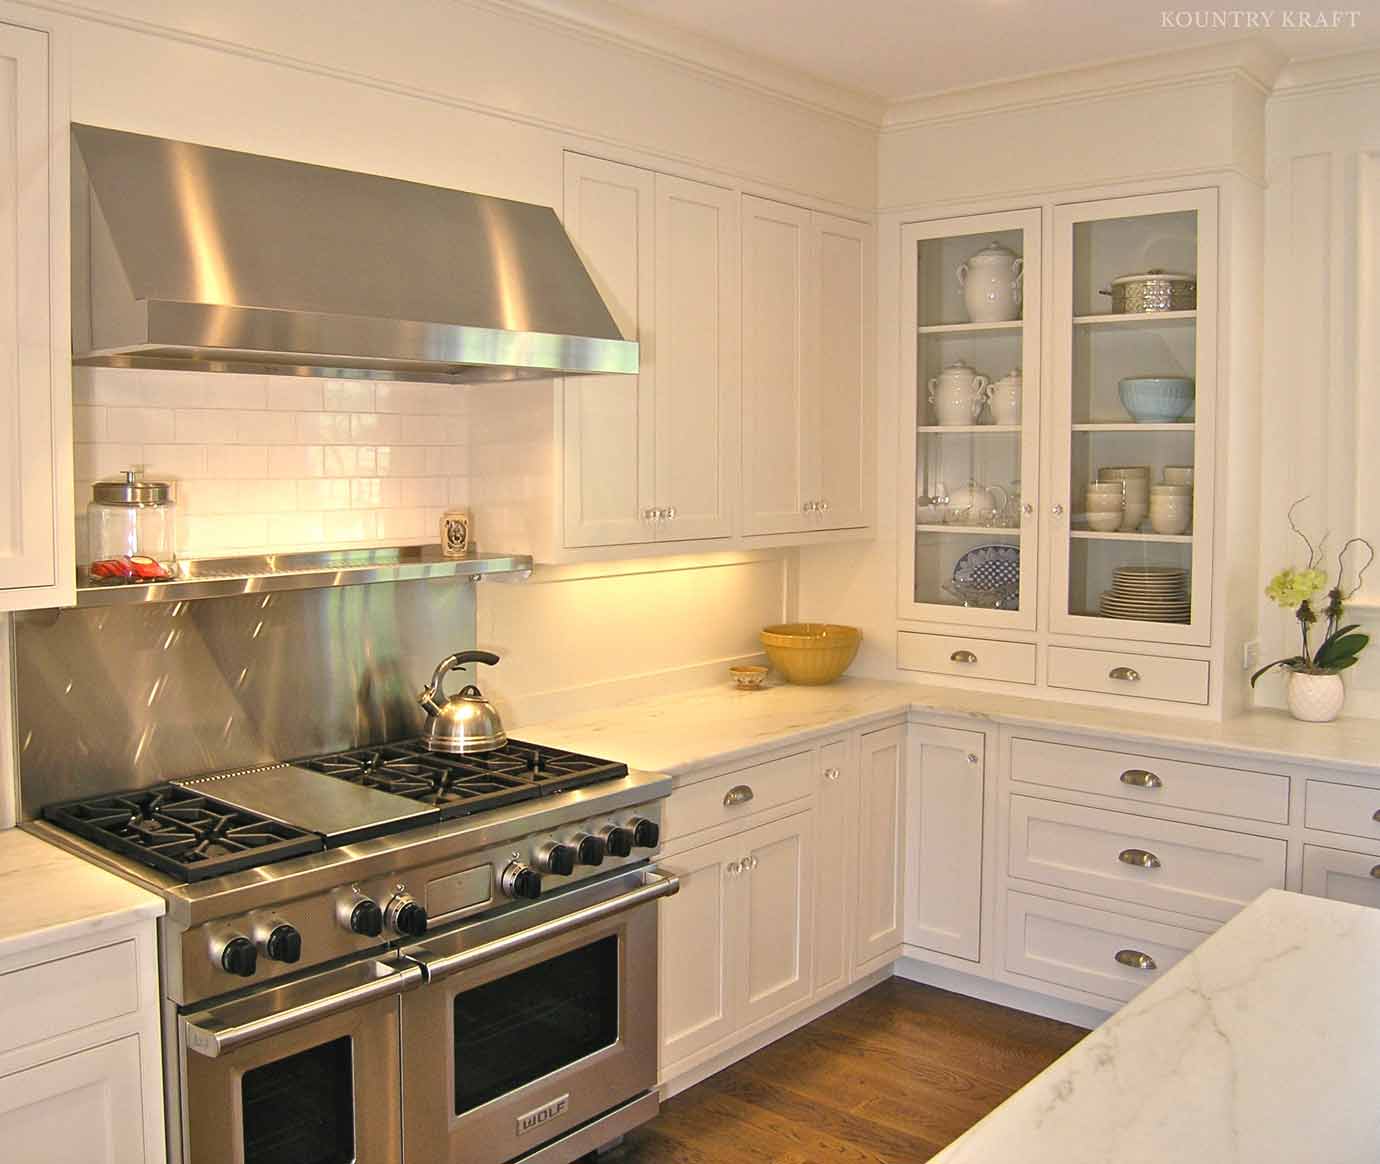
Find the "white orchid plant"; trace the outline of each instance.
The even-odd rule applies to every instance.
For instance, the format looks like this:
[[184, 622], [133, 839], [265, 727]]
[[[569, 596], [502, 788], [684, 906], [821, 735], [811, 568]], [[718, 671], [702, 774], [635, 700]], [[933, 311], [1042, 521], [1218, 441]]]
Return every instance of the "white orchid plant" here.
[[[1259, 669], [1251, 678], [1252, 687], [1266, 673], [1277, 667], [1312, 674], [1336, 674], [1355, 665], [1361, 652], [1369, 643], [1369, 636], [1359, 631], [1359, 624], [1343, 625], [1345, 604], [1360, 588], [1367, 570], [1375, 560], [1376, 550], [1366, 538], [1348, 538], [1337, 555], [1337, 576], [1334, 585], [1328, 587], [1328, 572], [1324, 569], [1326, 534], [1315, 545], [1295, 523], [1294, 513], [1307, 498], [1302, 498], [1289, 507], [1288, 518], [1290, 528], [1303, 542], [1308, 551], [1307, 564], [1302, 568], [1289, 567], [1276, 574], [1266, 587], [1265, 594], [1281, 607], [1292, 611], [1300, 626], [1302, 649], [1300, 654], [1276, 660]], [[1323, 639], [1315, 650], [1310, 645], [1311, 632], [1320, 617], [1312, 601], [1325, 590], [1327, 599], [1321, 615], [1325, 618]], [[1354, 551], [1358, 556], [1363, 549], [1367, 556], [1356, 570], [1354, 585], [1345, 590], [1347, 555]]]

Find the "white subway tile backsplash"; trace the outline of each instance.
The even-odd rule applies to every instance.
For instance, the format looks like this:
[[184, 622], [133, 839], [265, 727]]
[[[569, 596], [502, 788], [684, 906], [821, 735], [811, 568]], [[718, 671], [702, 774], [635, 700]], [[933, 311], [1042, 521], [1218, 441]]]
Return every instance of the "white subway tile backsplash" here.
[[180, 509], [180, 553], [198, 555], [363, 543], [432, 540], [443, 508], [466, 501], [471, 475], [466, 391], [443, 385], [314, 380], [287, 376], [165, 372], [123, 369], [77, 369], [74, 373], [75, 476], [82, 510], [92, 481], [141, 465], [150, 476], [174, 481]]

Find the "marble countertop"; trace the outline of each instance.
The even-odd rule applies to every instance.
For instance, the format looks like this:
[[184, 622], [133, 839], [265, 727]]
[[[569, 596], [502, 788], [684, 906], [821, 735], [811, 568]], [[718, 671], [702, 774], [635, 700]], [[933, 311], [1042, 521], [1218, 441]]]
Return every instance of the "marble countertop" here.
[[937, 1156], [931, 1164], [1019, 1161], [1023, 1164], [1164, 1164], [1168, 1161], [1248, 1161], [1252, 1164], [1373, 1164], [1380, 1159], [1380, 1103], [1377, 1099], [1376, 1067], [1380, 1062], [1380, 910], [1270, 889], [1091, 1034]]
[[797, 737], [850, 729], [871, 721], [914, 710], [1041, 729], [1115, 737], [1132, 745], [1204, 748], [1248, 760], [1314, 764], [1373, 773], [1380, 771], [1380, 720], [1342, 719], [1330, 724], [1302, 724], [1281, 711], [1261, 709], [1219, 722], [1150, 714], [944, 687], [846, 677], [831, 685], [810, 687], [774, 684], [755, 691], [740, 691], [728, 683], [672, 694], [659, 695], [580, 715], [509, 727], [514, 734], [558, 747], [618, 758], [639, 769], [679, 774], [712, 762], [728, 762]]
[[[0, 958], [36, 947], [75, 938], [164, 914], [163, 900], [96, 866], [23, 831], [11, 828], [0, 832]], [[33, 904], [41, 897], [42, 909], [36, 911]]]

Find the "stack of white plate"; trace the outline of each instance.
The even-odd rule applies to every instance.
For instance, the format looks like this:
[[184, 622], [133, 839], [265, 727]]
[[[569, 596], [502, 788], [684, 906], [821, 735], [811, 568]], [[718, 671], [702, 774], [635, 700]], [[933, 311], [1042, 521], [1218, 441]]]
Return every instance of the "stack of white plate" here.
[[1125, 566], [1114, 569], [1113, 589], [1100, 595], [1100, 613], [1107, 617], [1164, 622], [1188, 623], [1190, 616], [1190, 600], [1187, 589], [1188, 571], [1179, 568], [1159, 566]]

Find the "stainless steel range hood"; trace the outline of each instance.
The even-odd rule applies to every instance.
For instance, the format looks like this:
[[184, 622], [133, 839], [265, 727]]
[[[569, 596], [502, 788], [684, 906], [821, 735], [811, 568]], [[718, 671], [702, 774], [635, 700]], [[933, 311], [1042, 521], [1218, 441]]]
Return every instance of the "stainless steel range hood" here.
[[587, 373], [635, 373], [638, 369], [638, 344], [624, 340], [553, 210], [546, 207], [335, 169], [82, 125], [73, 125], [73, 345], [76, 364], [455, 382], [487, 381]]

